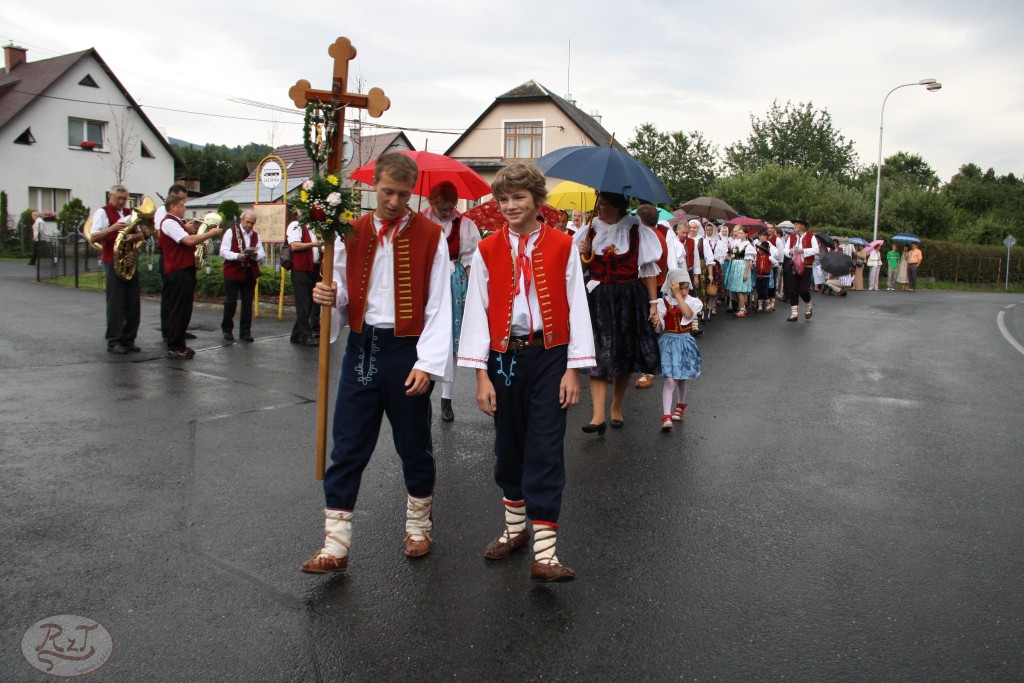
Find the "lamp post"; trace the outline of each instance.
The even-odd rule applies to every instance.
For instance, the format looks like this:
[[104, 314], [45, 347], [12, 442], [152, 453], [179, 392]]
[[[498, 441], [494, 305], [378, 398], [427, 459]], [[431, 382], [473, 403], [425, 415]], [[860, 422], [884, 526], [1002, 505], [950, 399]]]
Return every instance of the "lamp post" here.
[[884, 122], [884, 111], [886, 102], [888, 98], [892, 93], [901, 88], [916, 86], [925, 86], [930, 93], [941, 89], [942, 85], [934, 79], [923, 79], [915, 83], [910, 83], [897, 86], [888, 92], [883, 101], [880, 119], [879, 146], [877, 168], [876, 187], [873, 230], [873, 241], [877, 240], [879, 220], [880, 194], [880, 190], [882, 159], [882, 145]]

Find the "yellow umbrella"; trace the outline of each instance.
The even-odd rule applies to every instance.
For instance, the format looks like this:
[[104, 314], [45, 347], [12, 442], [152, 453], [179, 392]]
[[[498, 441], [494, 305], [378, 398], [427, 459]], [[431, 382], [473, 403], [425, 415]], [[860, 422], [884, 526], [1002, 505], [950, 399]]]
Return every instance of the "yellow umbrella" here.
[[566, 210], [593, 211], [596, 201], [596, 192], [591, 188], [581, 184], [569, 181], [563, 181], [549, 191], [547, 203], [558, 209]]

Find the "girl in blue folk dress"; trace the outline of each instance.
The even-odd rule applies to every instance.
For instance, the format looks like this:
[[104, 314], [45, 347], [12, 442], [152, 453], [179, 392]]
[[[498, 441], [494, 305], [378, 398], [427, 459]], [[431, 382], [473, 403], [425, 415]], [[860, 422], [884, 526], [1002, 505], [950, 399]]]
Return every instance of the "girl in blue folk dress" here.
[[658, 300], [657, 307], [660, 328], [663, 332], [658, 341], [661, 358], [661, 374], [665, 379], [663, 390], [663, 415], [661, 421], [661, 430], [665, 432], [673, 429], [673, 423], [684, 420], [687, 389], [686, 380], [698, 378], [701, 373], [702, 358], [691, 332], [693, 320], [699, 315], [703, 307], [702, 301], [690, 294], [690, 279], [685, 269], [673, 269], [668, 272], [662, 289], [663, 297]]

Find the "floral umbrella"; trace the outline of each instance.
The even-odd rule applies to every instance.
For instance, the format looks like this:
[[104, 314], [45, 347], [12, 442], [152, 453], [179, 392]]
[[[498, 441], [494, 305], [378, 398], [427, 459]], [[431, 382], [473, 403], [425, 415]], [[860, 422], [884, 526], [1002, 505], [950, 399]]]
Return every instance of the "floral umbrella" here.
[[[482, 232], [494, 232], [503, 227], [507, 222], [501, 213], [495, 200], [491, 200], [466, 211], [463, 215], [473, 221]], [[551, 226], [556, 226], [559, 220], [560, 210], [545, 203], [539, 208], [540, 220]]]
[[[419, 174], [413, 193], [422, 197], [427, 197], [433, 187], [444, 181], [452, 182], [456, 189], [459, 198], [474, 200], [491, 193], [490, 185], [476, 172], [461, 162], [447, 156], [424, 151], [400, 150], [415, 161], [419, 169]], [[350, 177], [354, 180], [372, 185], [374, 180], [375, 159], [353, 171]]]

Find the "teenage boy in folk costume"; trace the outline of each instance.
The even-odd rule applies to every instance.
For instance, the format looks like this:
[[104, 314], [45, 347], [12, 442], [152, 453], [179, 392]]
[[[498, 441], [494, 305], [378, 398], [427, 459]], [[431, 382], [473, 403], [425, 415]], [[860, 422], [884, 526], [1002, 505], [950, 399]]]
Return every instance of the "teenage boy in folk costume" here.
[[[807, 219], [802, 215], [792, 221], [794, 225], [794, 233], [788, 236], [785, 243], [784, 256], [785, 289], [788, 294], [791, 310], [787, 322], [798, 321], [799, 307], [799, 298], [806, 302], [805, 318], [810, 319], [813, 313], [811, 300], [810, 287], [812, 276], [812, 266], [819, 252], [818, 243], [813, 233], [809, 232]], [[793, 260], [798, 254], [803, 258], [803, 273], [798, 273]]]
[[313, 288], [313, 305], [336, 305], [339, 314], [332, 317], [332, 341], [345, 322], [351, 327], [342, 366], [333, 425], [334, 445], [323, 482], [325, 495], [325, 538], [322, 548], [300, 566], [304, 573], [318, 574], [347, 570], [352, 533], [352, 518], [364, 469], [376, 446], [382, 418], [387, 413], [397, 451], [402, 461], [407, 495], [404, 549], [407, 558], [421, 557], [429, 553], [432, 541], [432, 501], [435, 479], [430, 422], [430, 396], [434, 381], [451, 377], [451, 301], [447, 247], [440, 226], [407, 207], [419, 170], [410, 157], [391, 151], [376, 161], [374, 182], [378, 208], [353, 222], [355, 231], [335, 253], [335, 280], [329, 287], [320, 281]]
[[537, 210], [547, 197], [544, 177], [533, 164], [518, 162], [499, 170], [491, 190], [508, 225], [481, 241], [473, 261], [460, 343], [459, 364], [476, 369], [478, 406], [495, 421], [495, 480], [504, 495], [505, 530], [485, 548], [485, 558], [499, 560], [526, 545], [530, 537], [526, 521], [532, 521], [534, 558], [529, 578], [535, 581], [569, 581], [576, 575], [556, 557], [556, 539], [562, 494], [565, 482], [564, 443], [567, 409], [579, 402], [578, 368], [596, 366], [591, 324], [580, 260], [571, 237], [538, 221]]

